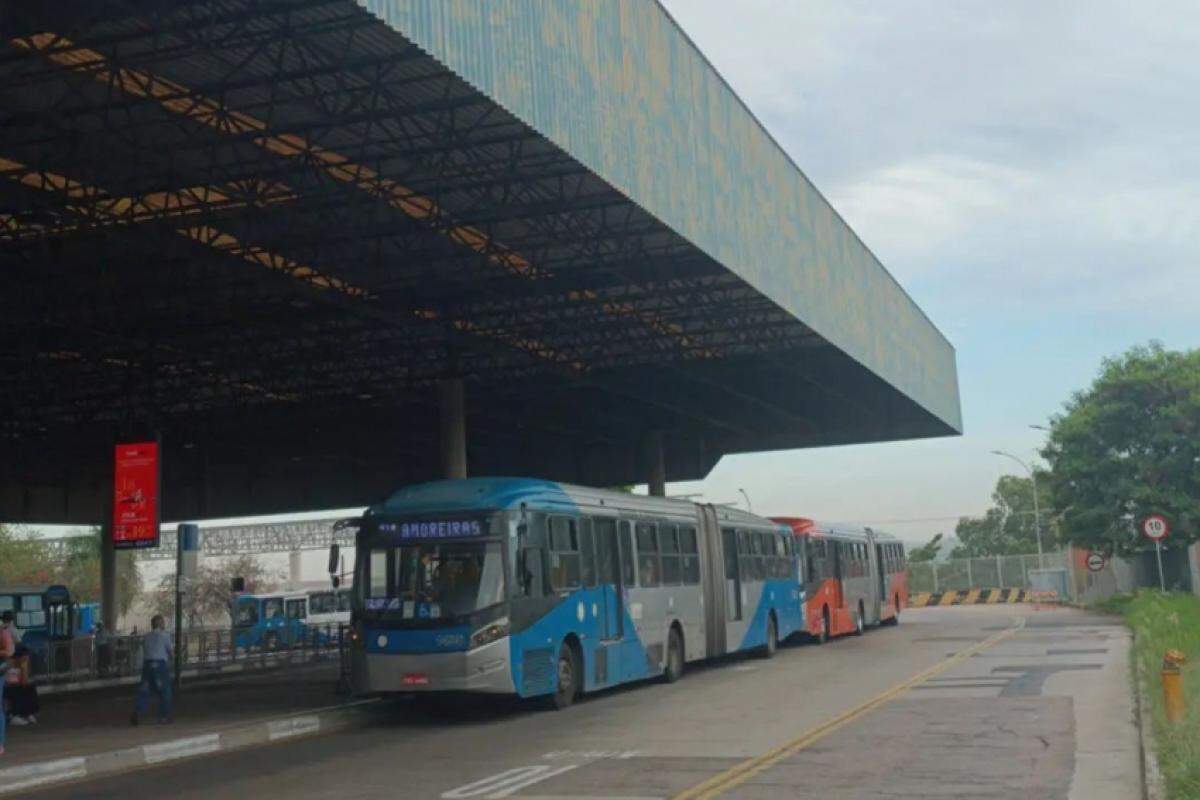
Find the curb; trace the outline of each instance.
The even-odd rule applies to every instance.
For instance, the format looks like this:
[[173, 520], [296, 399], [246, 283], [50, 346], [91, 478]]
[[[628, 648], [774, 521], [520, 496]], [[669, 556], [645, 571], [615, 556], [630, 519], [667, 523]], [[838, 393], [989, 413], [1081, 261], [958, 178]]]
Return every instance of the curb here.
[[1140, 745], [1144, 800], [1167, 800], [1165, 786], [1153, 745], [1153, 723], [1149, 713], [1150, 701], [1147, 682], [1143, 665], [1136, 655], [1136, 632], [1134, 632], [1134, 648], [1131, 652], [1135, 662], [1136, 672], [1135, 709]]
[[361, 723], [363, 708], [378, 702], [375, 698], [264, 720], [213, 732], [200, 734], [123, 749], [81, 756], [67, 757], [0, 769], [0, 796], [82, 779], [104, 777], [202, 755], [233, 751], [290, 738], [342, 730]]

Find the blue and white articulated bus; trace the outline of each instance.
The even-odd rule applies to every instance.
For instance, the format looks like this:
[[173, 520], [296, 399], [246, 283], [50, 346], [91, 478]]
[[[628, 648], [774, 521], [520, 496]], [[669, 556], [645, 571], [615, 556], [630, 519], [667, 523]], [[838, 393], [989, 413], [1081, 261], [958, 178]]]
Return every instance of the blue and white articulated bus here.
[[435, 482], [405, 488], [352, 523], [357, 525], [350, 664], [352, 690], [359, 694], [468, 691], [551, 698], [557, 707], [566, 707], [581, 693], [654, 677], [677, 681], [687, 663], [749, 649], [773, 656], [779, 641], [804, 628], [796, 553], [787, 527], [734, 509], [528, 479], [477, 478]]

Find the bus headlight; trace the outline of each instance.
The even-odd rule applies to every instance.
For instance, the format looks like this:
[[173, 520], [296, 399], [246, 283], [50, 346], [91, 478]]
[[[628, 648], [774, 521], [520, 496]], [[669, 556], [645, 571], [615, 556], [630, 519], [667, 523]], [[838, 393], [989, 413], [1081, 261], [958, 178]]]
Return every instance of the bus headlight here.
[[489, 644], [509, 634], [510, 630], [509, 618], [504, 617], [486, 625], [473, 633], [470, 640], [471, 648], [477, 648]]

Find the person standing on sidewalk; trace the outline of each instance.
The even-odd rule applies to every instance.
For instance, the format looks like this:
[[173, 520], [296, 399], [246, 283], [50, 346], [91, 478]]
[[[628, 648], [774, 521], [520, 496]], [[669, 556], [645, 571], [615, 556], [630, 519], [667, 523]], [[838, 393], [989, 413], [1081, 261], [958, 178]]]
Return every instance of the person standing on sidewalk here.
[[171, 700], [171, 678], [170, 665], [173, 655], [173, 647], [170, 634], [165, 631], [165, 622], [162, 615], [155, 615], [151, 621], [151, 629], [143, 638], [143, 663], [141, 679], [130, 724], [138, 725], [142, 714], [147, 710], [152, 689], [158, 693], [158, 721], [164, 724], [170, 722]]
[[11, 634], [6, 626], [0, 626], [0, 757], [5, 751], [6, 715], [4, 709], [4, 693], [5, 677], [7, 673], [10, 659], [15, 655], [15, 645]]

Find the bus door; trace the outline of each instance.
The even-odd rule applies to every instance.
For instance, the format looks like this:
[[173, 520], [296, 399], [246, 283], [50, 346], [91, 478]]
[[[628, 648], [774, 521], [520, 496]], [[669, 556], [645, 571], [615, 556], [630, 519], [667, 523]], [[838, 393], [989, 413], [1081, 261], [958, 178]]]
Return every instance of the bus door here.
[[699, 509], [698, 534], [700, 538], [699, 549], [701, 553], [701, 577], [703, 588], [706, 654], [709, 658], [724, 655], [726, 651], [726, 633], [727, 605], [726, 576], [721, 533], [715, 509], [710, 505], [701, 505]]
[[595, 518], [594, 528], [598, 578], [603, 596], [600, 619], [600, 638], [607, 641], [623, 639], [623, 607], [620, 553], [617, 531], [617, 521], [613, 519]]
[[881, 608], [886, 605], [888, 594], [886, 582], [888, 578], [888, 574], [885, 565], [887, 563], [883, 552], [885, 545], [876, 543], [873, 549], [875, 552], [875, 564], [878, 576], [877, 587], [878, 585], [878, 595]]
[[827, 540], [827, 546], [831, 552], [831, 557], [833, 566], [834, 588], [834, 603], [836, 608], [843, 608], [845, 604], [845, 583], [844, 574], [846, 566], [844, 562], [845, 550], [845, 544], [835, 540]]
[[286, 604], [287, 621], [283, 639], [288, 645], [296, 644], [304, 640], [306, 630], [307, 608], [307, 598], [287, 599]]
[[725, 589], [727, 620], [736, 621], [743, 619], [741, 575], [738, 568], [737, 533], [733, 528], [721, 528], [721, 534], [725, 580]]

